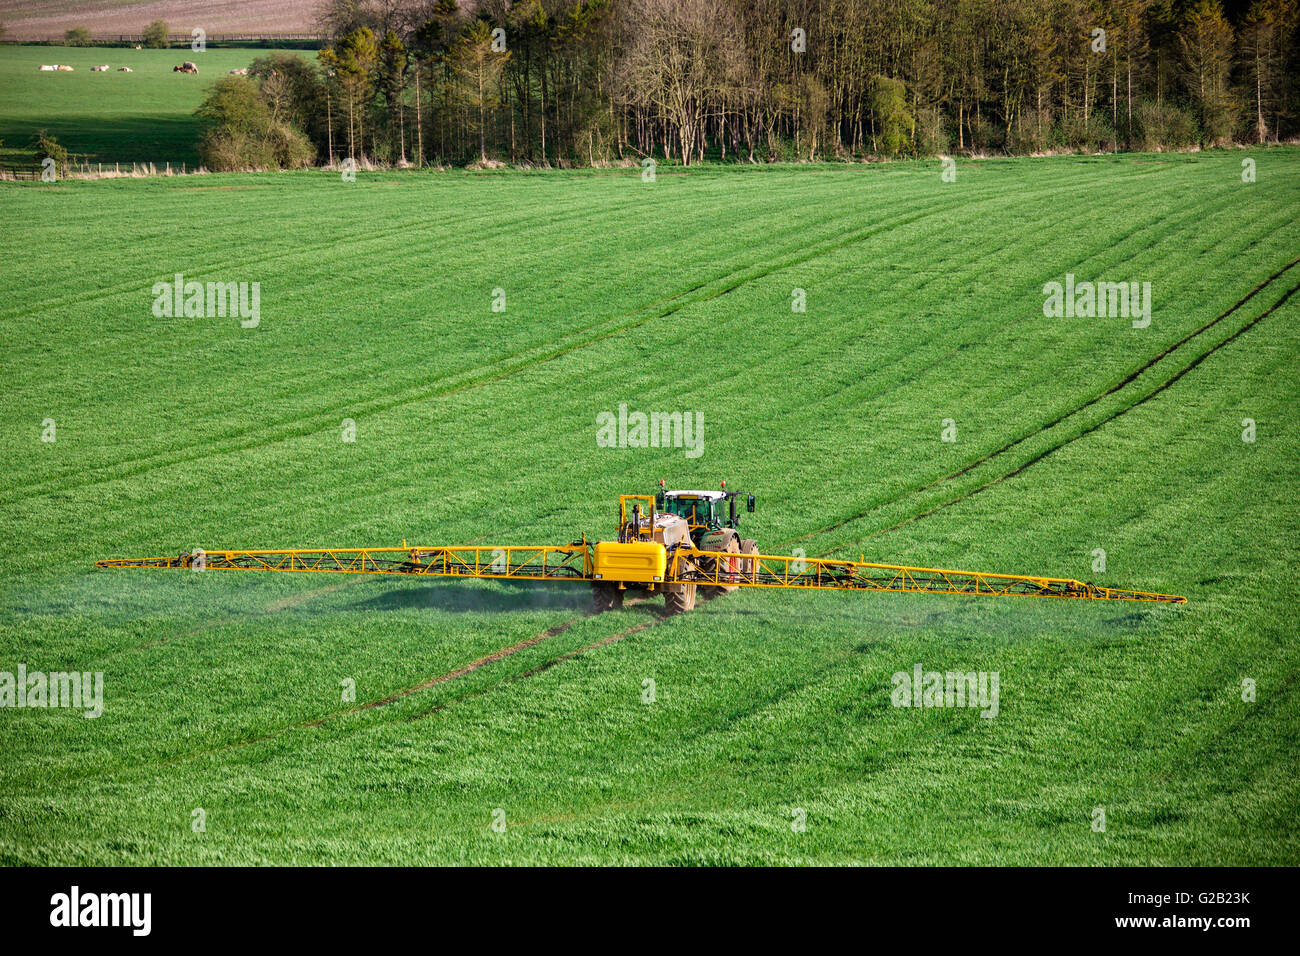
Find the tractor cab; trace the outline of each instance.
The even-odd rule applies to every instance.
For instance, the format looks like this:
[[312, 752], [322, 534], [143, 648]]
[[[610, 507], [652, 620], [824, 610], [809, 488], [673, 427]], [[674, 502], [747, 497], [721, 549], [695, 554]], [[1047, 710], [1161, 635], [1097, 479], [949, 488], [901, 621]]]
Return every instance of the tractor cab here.
[[[662, 481], [656, 495], [656, 510], [682, 517], [687, 523], [693, 537], [726, 528], [738, 529], [736, 498], [743, 492], [727, 491], [724, 482], [722, 489], [717, 491], [697, 490], [666, 490]], [[750, 493], [747, 497], [747, 510], [752, 513], [755, 509], [755, 497]]]
[[715, 530], [722, 526], [724, 493], [716, 491], [696, 491], [674, 490], [661, 493], [662, 503], [656, 505], [659, 510], [685, 518], [692, 532], [698, 529]]

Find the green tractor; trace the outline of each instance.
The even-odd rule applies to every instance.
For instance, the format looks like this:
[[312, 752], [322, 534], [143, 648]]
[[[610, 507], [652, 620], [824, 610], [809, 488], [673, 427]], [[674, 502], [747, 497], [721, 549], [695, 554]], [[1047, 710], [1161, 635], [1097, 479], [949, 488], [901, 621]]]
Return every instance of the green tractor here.
[[[662, 479], [655, 497], [657, 511], [679, 516], [686, 520], [692, 540], [698, 549], [709, 551], [726, 551], [728, 543], [746, 541], [754, 545], [752, 540], [740, 539], [736, 499], [746, 493], [726, 490], [724, 481], [720, 491], [665, 490]], [[755, 511], [755, 495], [747, 494], [746, 510], [751, 513]], [[739, 552], [747, 553], [744, 548], [740, 547]]]
[[[732, 553], [738, 555], [755, 555], [759, 554], [756, 539], [740, 538], [737, 499], [744, 495], [747, 512], [755, 512], [755, 496], [744, 492], [728, 491], [724, 480], [719, 491], [687, 490], [666, 490], [662, 479], [656, 494], [656, 511], [681, 517], [686, 523], [688, 534], [695, 547], [702, 551]], [[728, 561], [730, 566], [720, 570], [732, 572], [748, 572], [753, 559], [738, 557], [734, 559], [703, 559], [701, 569], [712, 573], [714, 560]], [[666, 596], [670, 611], [688, 610], [694, 605], [695, 593], [681, 595], [676, 601], [669, 592]], [[704, 587], [701, 595], [706, 599], [736, 590], [736, 586]], [[680, 585], [694, 592], [695, 585]]]
[[[745, 494], [747, 511], [755, 511], [755, 495], [727, 490], [723, 481], [721, 491], [666, 490], [661, 479], [655, 496], [621, 495], [618, 542], [597, 542], [594, 554], [593, 609], [596, 613], [621, 607], [626, 590], [646, 590], [663, 593], [669, 615], [693, 609], [699, 588], [706, 599], [738, 589], [736, 584], [718, 583], [699, 584], [694, 580], [680, 580], [699, 573], [714, 580], [738, 580], [740, 575], [754, 570], [754, 557], [759, 553], [756, 541], [739, 537], [736, 499]], [[680, 566], [673, 563], [680, 555], [686, 563]], [[665, 572], [676, 567], [673, 576]], [[696, 551], [712, 553], [697, 556]]]

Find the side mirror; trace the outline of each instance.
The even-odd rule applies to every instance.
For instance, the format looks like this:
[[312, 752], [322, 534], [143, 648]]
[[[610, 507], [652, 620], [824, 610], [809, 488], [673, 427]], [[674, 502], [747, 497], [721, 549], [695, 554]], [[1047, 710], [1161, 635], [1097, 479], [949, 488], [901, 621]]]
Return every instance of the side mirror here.
[[665, 501], [665, 493], [661, 490], [656, 493], [655, 500], [657, 510], [664, 511]]
[[747, 511], [751, 513], [755, 511], [755, 507], [756, 501], [755, 495], [749, 494], [747, 498]]

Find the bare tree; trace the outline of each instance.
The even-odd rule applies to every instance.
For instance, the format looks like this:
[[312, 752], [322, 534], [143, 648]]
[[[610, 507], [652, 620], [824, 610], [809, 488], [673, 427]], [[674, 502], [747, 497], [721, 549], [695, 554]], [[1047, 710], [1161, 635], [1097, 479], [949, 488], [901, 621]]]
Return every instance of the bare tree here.
[[634, 0], [629, 5], [629, 16], [640, 25], [622, 63], [621, 78], [624, 100], [635, 108], [653, 108], [663, 117], [675, 142], [665, 142], [665, 152], [675, 152], [687, 166], [704, 148], [703, 123], [709, 101], [723, 92], [727, 77], [734, 72], [729, 67], [742, 44], [741, 35], [729, 8], [687, 0]]

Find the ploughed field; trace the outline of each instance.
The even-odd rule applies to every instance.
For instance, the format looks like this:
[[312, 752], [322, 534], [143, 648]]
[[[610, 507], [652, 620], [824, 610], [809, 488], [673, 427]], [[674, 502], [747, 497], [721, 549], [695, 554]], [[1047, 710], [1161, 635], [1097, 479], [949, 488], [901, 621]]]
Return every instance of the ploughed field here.
[[[1299, 862], [1297, 597], [1300, 259], [1300, 151], [1277, 149], [1189, 155], [960, 161], [950, 183], [938, 163], [679, 170], [524, 173], [289, 174], [0, 185], [3, 467], [0, 471], [0, 672], [102, 672], [101, 716], [65, 707], [0, 707], [0, 861], [7, 863], [756, 863], [1293, 864]], [[747, 489], [759, 497], [741, 529], [765, 551], [1000, 572], [1031, 572], [1188, 596], [1185, 606], [745, 589], [669, 619], [658, 598], [592, 617], [585, 587], [323, 574], [93, 570], [95, 559], [220, 549], [425, 544], [560, 544], [612, 534], [618, 492], [649, 493], [661, 476], [673, 487]], [[676, 448], [598, 441], [598, 420], [621, 409], [699, 415], [703, 430]], [[167, 315], [176, 274], [188, 282], [257, 285], [255, 317]], [[1045, 285], [1138, 282], [1138, 318], [1085, 307], [1045, 316]], [[990, 694], [976, 706], [895, 706], [916, 671], [975, 673]], [[1256, 182], [1242, 182], [1242, 158], [1256, 160]]]

